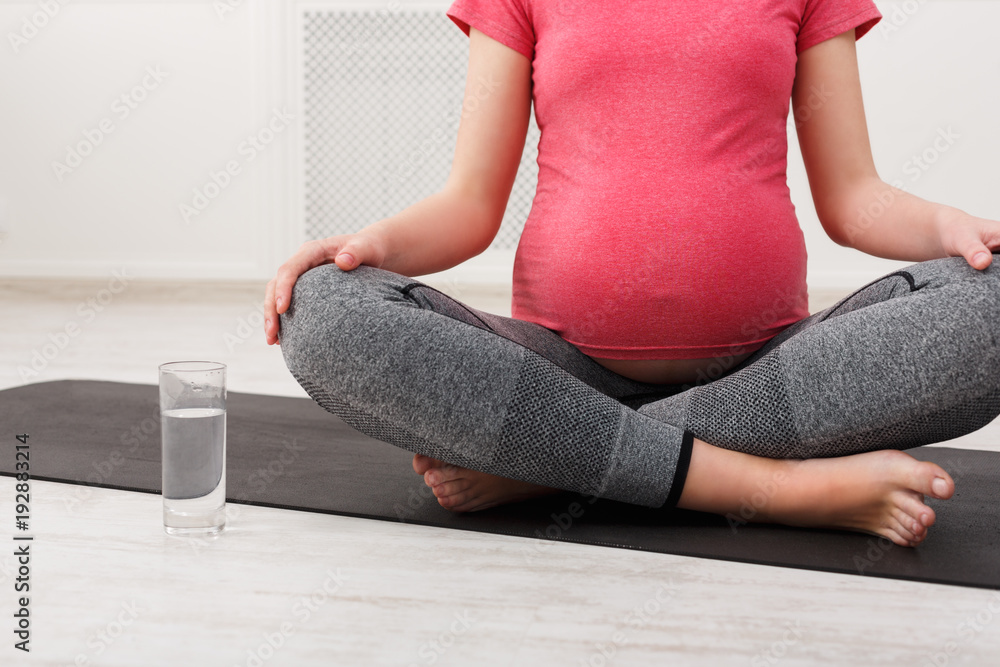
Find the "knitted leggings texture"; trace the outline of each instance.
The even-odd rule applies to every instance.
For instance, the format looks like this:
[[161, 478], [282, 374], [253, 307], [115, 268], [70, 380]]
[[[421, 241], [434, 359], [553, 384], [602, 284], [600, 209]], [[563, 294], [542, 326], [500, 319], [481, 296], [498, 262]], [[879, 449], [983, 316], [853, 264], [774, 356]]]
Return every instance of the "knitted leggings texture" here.
[[691, 384], [674, 385], [639, 383], [607, 370], [546, 327], [477, 310], [413, 278], [365, 265], [346, 272], [331, 264], [313, 268], [298, 278], [289, 310], [280, 316], [280, 346], [290, 372], [318, 404], [361, 432], [404, 449], [491, 474], [650, 507], [672, 506], [681, 495], [694, 437], [716, 446], [775, 459], [843, 456], [878, 449], [904, 449], [952, 439], [983, 427], [1000, 413], [1000, 257], [995, 252], [992, 266], [979, 272], [958, 256], [919, 262], [876, 279], [829, 307], [787, 327], [736, 367], [712, 366]]

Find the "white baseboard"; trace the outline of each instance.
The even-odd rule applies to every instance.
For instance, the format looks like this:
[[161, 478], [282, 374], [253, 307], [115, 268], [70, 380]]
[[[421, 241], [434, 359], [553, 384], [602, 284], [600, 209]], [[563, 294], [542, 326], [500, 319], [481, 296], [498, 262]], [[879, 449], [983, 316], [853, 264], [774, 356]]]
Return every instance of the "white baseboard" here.
[[116, 271], [125, 273], [128, 277], [143, 281], [163, 281], [194, 282], [206, 280], [236, 281], [249, 280], [260, 281], [261, 267], [255, 262], [190, 262], [162, 261], [140, 262], [131, 260], [119, 263], [112, 263], [101, 260], [34, 260], [0, 260], [0, 277], [13, 278], [29, 277], [34, 278], [97, 279], [110, 277]]
[[[109, 278], [115, 270], [125, 271], [128, 276], [140, 281], [213, 282], [266, 282], [273, 276], [254, 262], [237, 262], [219, 263], [154, 261], [150, 262], [130, 261], [115, 264], [104, 261], [79, 259], [71, 261], [53, 260], [0, 260], [0, 277], [12, 278], [95, 279]], [[490, 250], [445, 271], [419, 276], [419, 280], [435, 287], [464, 287], [509, 288], [512, 283], [514, 251]], [[820, 267], [809, 271], [807, 282], [810, 290], [850, 292], [881, 276], [907, 264], [877, 260], [876, 264], [838, 269], [829, 267]]]

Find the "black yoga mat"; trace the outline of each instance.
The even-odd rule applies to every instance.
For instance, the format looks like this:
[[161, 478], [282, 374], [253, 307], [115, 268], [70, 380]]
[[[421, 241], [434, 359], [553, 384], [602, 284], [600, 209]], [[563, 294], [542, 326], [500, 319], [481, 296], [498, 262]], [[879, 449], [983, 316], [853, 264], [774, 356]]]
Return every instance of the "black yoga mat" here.
[[[308, 398], [292, 398], [229, 392], [227, 409], [227, 498], [232, 502], [412, 523], [524, 537], [524, 559], [545, 558], [553, 539], [716, 559], [967, 586], [1000, 589], [1000, 503], [996, 489], [1000, 480], [1000, 454], [941, 447], [909, 450], [915, 457], [941, 463], [956, 479], [957, 493], [949, 501], [929, 501], [939, 517], [928, 539], [917, 548], [898, 547], [885, 539], [863, 534], [734, 522], [718, 516], [691, 511], [651, 509], [568, 493], [461, 515], [442, 509], [411, 466], [412, 454], [357, 432]], [[161, 480], [158, 393], [157, 386], [99, 381], [67, 380], [32, 384], [0, 391], [0, 415], [4, 444], [0, 471], [9, 477], [14, 469], [14, 434], [29, 433], [32, 478], [159, 494]]]

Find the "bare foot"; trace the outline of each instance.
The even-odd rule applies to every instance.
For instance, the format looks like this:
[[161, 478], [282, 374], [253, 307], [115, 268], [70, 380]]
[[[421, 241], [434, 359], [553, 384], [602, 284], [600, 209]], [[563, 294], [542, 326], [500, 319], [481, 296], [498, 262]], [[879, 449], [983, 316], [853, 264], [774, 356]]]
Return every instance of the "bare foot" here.
[[509, 503], [562, 492], [557, 489], [514, 480], [464, 468], [419, 454], [415, 454], [413, 460], [413, 469], [419, 474], [423, 475], [425, 483], [430, 487], [442, 507], [457, 512], [475, 511]]
[[745, 521], [766, 522], [797, 526], [844, 529], [884, 536], [900, 546], [915, 546], [924, 540], [935, 519], [935, 511], [924, 503], [924, 495], [940, 499], [950, 498], [954, 492], [954, 482], [948, 473], [934, 463], [919, 461], [899, 450], [884, 450], [843, 457], [802, 460], [777, 460], [760, 458], [711, 446], [696, 438], [688, 475], [678, 506], [737, 517]]
[[[843, 529], [883, 536], [902, 546], [915, 546], [925, 539], [936, 518], [934, 510], [924, 503], [924, 495], [944, 500], [954, 494], [954, 481], [938, 464], [919, 461], [899, 450], [884, 450], [843, 457], [802, 460], [767, 459], [712, 446], [696, 438], [688, 475], [677, 507], [716, 513], [744, 521], [776, 523], [795, 526]], [[455, 511], [473, 511], [559, 492], [555, 489], [470, 470], [417, 454], [413, 460], [414, 471], [422, 475], [443, 508]]]
[[936, 519], [935, 511], [924, 503], [924, 495], [940, 499], [950, 498], [954, 492], [954, 483], [950, 475], [937, 464], [919, 461], [899, 450], [883, 450], [845, 457], [796, 461], [798, 469], [790, 489], [794, 489], [783, 507], [779, 502], [774, 508], [785, 524], [847, 529], [881, 535], [902, 546], [915, 546], [924, 540]]

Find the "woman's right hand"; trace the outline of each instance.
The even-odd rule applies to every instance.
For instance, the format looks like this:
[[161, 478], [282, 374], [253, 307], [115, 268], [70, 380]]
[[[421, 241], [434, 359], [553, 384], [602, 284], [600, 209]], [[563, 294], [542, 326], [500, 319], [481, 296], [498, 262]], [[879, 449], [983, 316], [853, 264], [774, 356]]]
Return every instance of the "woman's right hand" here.
[[317, 266], [333, 262], [342, 270], [351, 270], [362, 264], [380, 268], [385, 259], [385, 245], [377, 235], [362, 233], [332, 236], [324, 239], [305, 242], [293, 256], [280, 266], [275, 277], [267, 285], [264, 305], [265, 321], [264, 328], [268, 346], [278, 342], [279, 320], [278, 314], [286, 312], [290, 304], [293, 287], [299, 276]]

